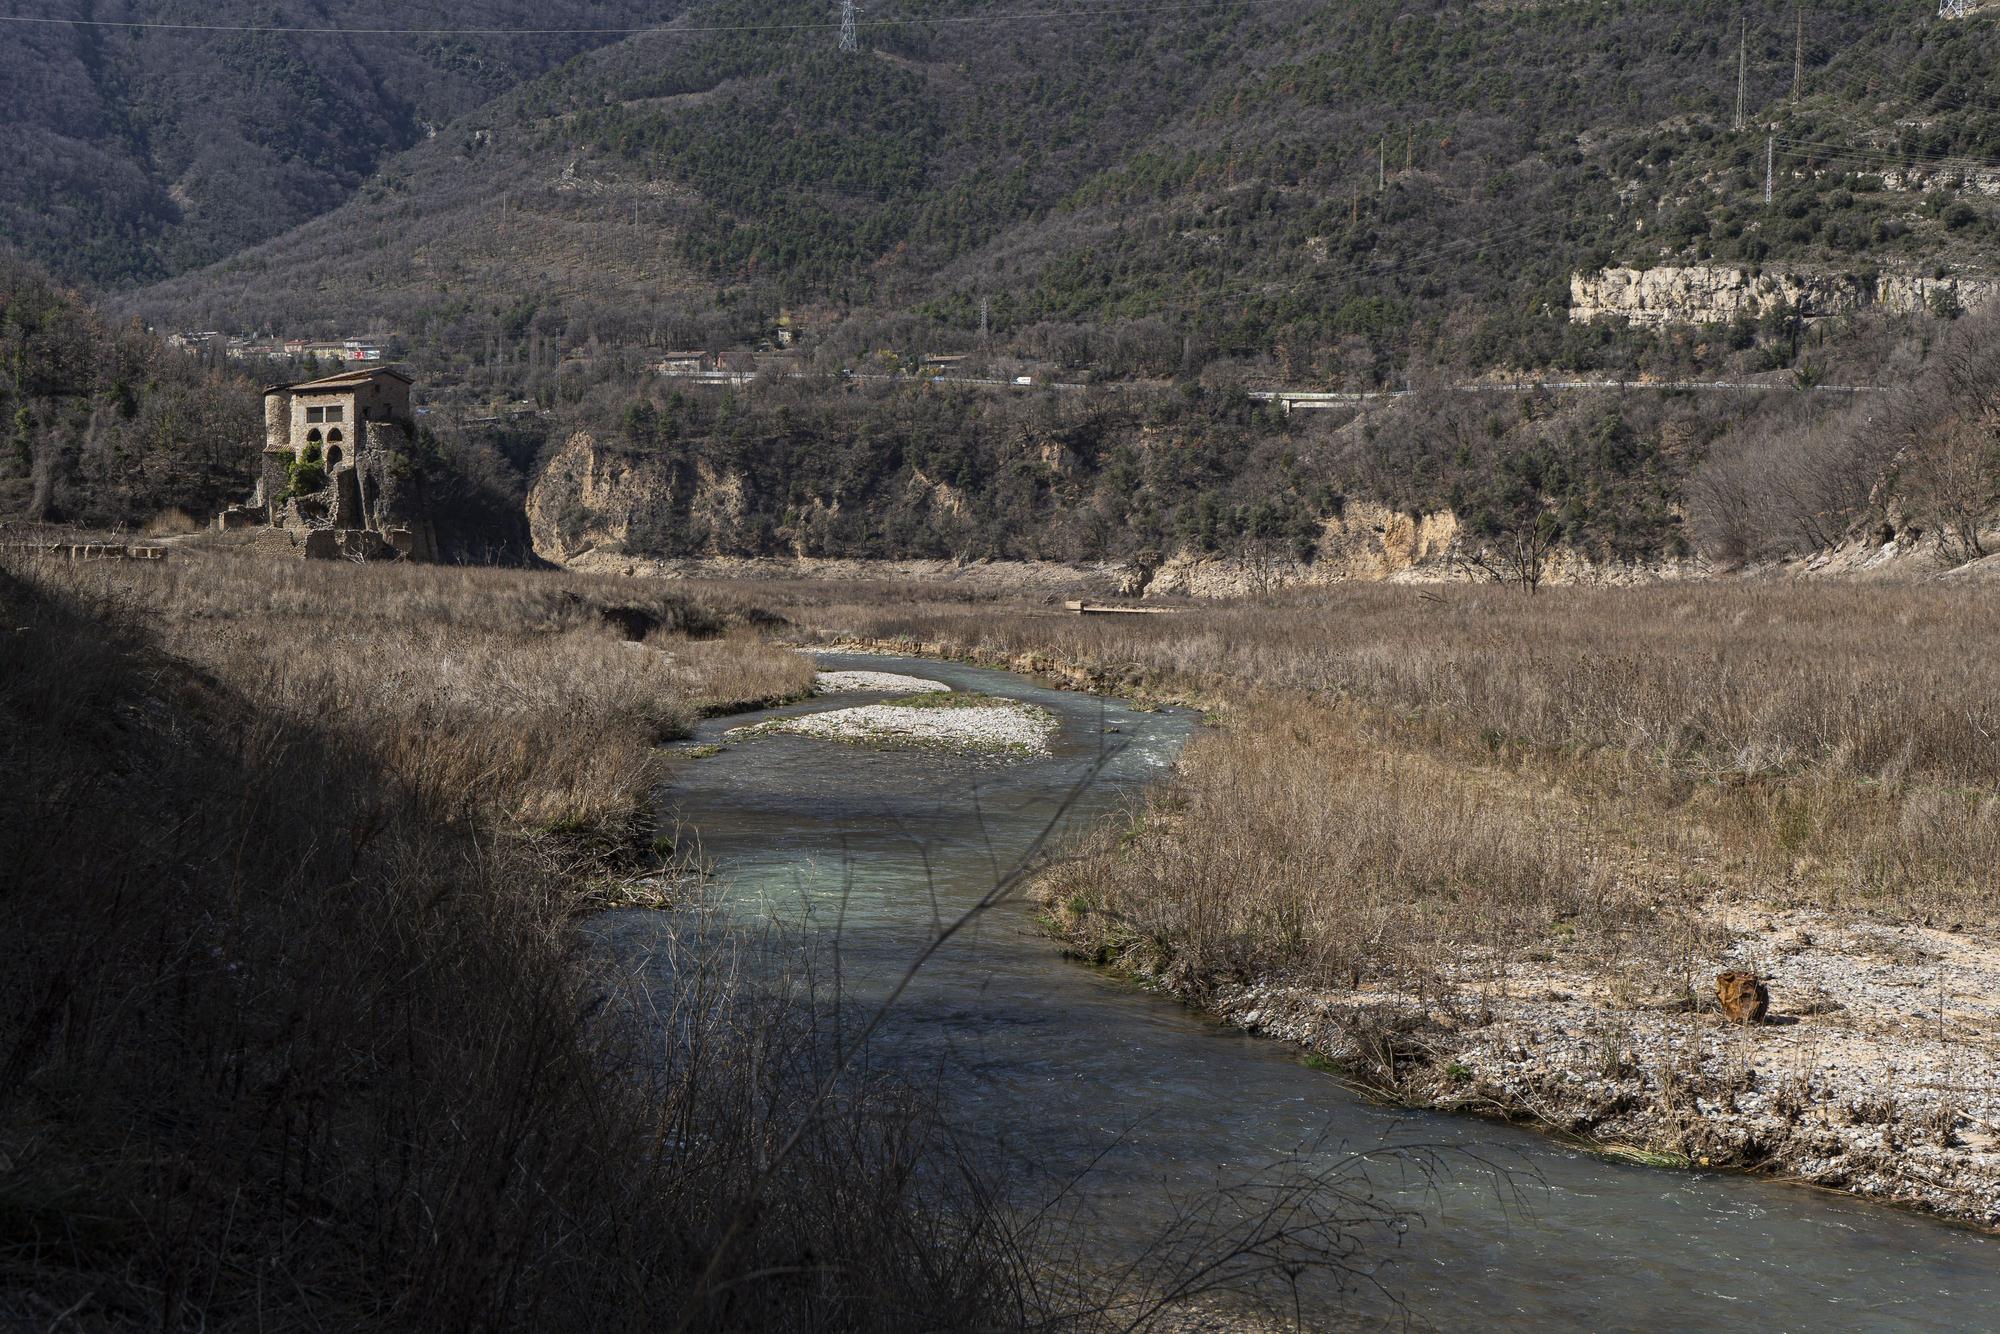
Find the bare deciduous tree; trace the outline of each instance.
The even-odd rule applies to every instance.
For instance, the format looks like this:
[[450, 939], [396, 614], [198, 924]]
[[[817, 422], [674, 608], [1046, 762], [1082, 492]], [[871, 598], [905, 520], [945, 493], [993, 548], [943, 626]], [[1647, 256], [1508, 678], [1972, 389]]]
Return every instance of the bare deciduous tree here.
[[1536, 593], [1547, 575], [1549, 565], [1561, 538], [1561, 525], [1553, 513], [1543, 511], [1523, 515], [1507, 525], [1495, 536], [1483, 542], [1464, 558], [1468, 567], [1486, 575], [1498, 583], [1524, 588], [1531, 594]]
[[1996, 504], [1996, 464], [2000, 464], [2000, 409], [1989, 407], [1976, 416], [1953, 423], [1913, 444], [1906, 452], [1901, 470], [1901, 489], [1913, 515], [1928, 523], [1938, 534], [1941, 555], [1954, 562], [1978, 558], [1987, 554], [1980, 530]]

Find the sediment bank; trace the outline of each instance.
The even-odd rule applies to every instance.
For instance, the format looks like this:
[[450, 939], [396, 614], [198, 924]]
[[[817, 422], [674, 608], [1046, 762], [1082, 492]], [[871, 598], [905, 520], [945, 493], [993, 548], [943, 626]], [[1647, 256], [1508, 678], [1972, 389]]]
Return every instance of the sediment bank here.
[[[1290, 985], [1277, 978], [1184, 980], [1128, 970], [1133, 979], [1247, 1031], [1286, 1041], [1340, 1068], [1364, 1089], [1406, 1105], [1504, 1118], [1574, 1137], [1605, 1152], [1667, 1168], [1746, 1170], [1839, 1190], [1990, 1229], [2000, 1228], [2000, 941], [1986, 935], [1834, 918], [1824, 912], [1734, 913], [1740, 933], [1716, 965], [1763, 967], [1772, 991], [1772, 1013], [1759, 1025], [1730, 1024], [1715, 1008], [1712, 990], [1621, 1002], [1608, 993], [1612, 981], [1580, 960], [1555, 959], [1443, 991], [1383, 984], [1345, 991]], [[1082, 956], [1103, 957], [1104, 930], [1048, 904], [1055, 933]]]

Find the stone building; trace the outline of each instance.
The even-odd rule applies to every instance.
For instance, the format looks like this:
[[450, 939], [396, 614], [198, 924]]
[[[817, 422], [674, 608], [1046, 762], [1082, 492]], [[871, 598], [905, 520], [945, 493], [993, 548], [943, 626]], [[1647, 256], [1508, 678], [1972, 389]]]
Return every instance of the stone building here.
[[394, 367], [372, 367], [264, 390], [265, 442], [259, 479], [251, 502], [227, 510], [218, 523], [228, 529], [264, 525], [297, 538], [307, 557], [435, 559], [436, 542], [422, 500], [414, 456], [415, 428], [410, 403], [411, 377]]

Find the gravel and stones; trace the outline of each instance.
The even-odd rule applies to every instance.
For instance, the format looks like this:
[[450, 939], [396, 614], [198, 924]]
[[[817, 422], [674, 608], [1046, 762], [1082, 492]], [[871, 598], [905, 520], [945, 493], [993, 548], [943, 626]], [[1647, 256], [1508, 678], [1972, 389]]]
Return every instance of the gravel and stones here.
[[[1206, 1003], [1235, 1025], [1303, 1045], [1412, 1103], [1525, 1118], [1647, 1160], [1691, 1167], [1750, 1167], [1994, 1228], [2000, 1226], [2000, 939], [1986, 932], [1870, 920], [1818, 910], [1748, 910], [1716, 906], [1709, 920], [1725, 923], [1734, 939], [1684, 980], [1679, 996], [1636, 1000], [1585, 959], [1513, 962], [1496, 974], [1466, 967], [1421, 987], [1382, 982], [1347, 991], [1305, 988], [1270, 980], [1223, 988]], [[1753, 971], [1770, 986], [1770, 1014], [1761, 1024], [1731, 1024], [1715, 1005], [1715, 974], [1730, 967]]]
[[971, 755], [1023, 758], [1049, 754], [1050, 741], [1059, 728], [1058, 720], [1047, 710], [1018, 701], [994, 697], [927, 692], [910, 698], [786, 717], [735, 730], [734, 734], [788, 734], [869, 746], [924, 748]]
[[835, 670], [816, 673], [815, 693], [821, 695], [872, 692], [898, 693], [947, 692], [952, 688], [943, 682], [926, 678], [890, 672], [862, 670]]

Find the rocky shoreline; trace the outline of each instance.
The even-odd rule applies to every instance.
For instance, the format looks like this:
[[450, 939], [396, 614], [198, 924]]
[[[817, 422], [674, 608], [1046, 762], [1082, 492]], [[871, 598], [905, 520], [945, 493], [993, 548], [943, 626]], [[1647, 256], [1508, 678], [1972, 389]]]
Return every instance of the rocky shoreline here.
[[[1461, 977], [1444, 991], [1379, 985], [1332, 992], [1263, 979], [1202, 989], [1145, 976], [1136, 979], [1247, 1031], [1287, 1041], [1351, 1074], [1366, 1089], [1409, 1105], [1499, 1117], [1570, 1135], [1604, 1152], [1664, 1167], [1747, 1170], [1842, 1191], [1989, 1229], [2000, 1228], [2000, 940], [1970, 933], [1837, 917], [1821, 911], [1733, 912], [1717, 909], [1738, 934], [1719, 964], [1757, 970], [1771, 988], [1771, 1012], [1761, 1024], [1729, 1023], [1715, 1003], [1713, 985], [1647, 1001], [1615, 998], [1608, 978], [1581, 959], [1510, 968], [1503, 977]], [[1090, 936], [1059, 921], [1058, 934], [1082, 946]]]
[[[1131, 979], [1244, 1030], [1288, 1042], [1337, 1067], [1370, 1092], [1414, 1106], [1501, 1118], [1578, 1139], [1596, 1150], [1665, 1168], [1748, 1171], [1844, 1192], [1986, 1229], [2000, 1230], [2000, 933], [1881, 920], [1817, 909], [1749, 908], [1717, 901], [1694, 911], [1730, 941], [1707, 958], [1703, 973], [1636, 988], [1629, 977], [1610, 977], [1586, 944], [1553, 947], [1545, 963], [1510, 965], [1504, 977], [1478, 976], [1470, 960], [1448, 987], [1375, 985], [1335, 992], [1261, 978], [1227, 983], [1134, 974]], [[840, 650], [934, 657], [1011, 670], [1056, 686], [1203, 708], [1215, 705], [1217, 691], [1162, 691], [1157, 684], [1050, 654], [980, 654], [948, 642], [896, 643], [843, 638]], [[1770, 986], [1771, 1014], [1756, 1026], [1727, 1023], [1715, 1002], [1714, 976], [1735, 967], [1754, 972]], [[1051, 918], [1050, 932], [1088, 960], [1100, 954], [1093, 925]]]

